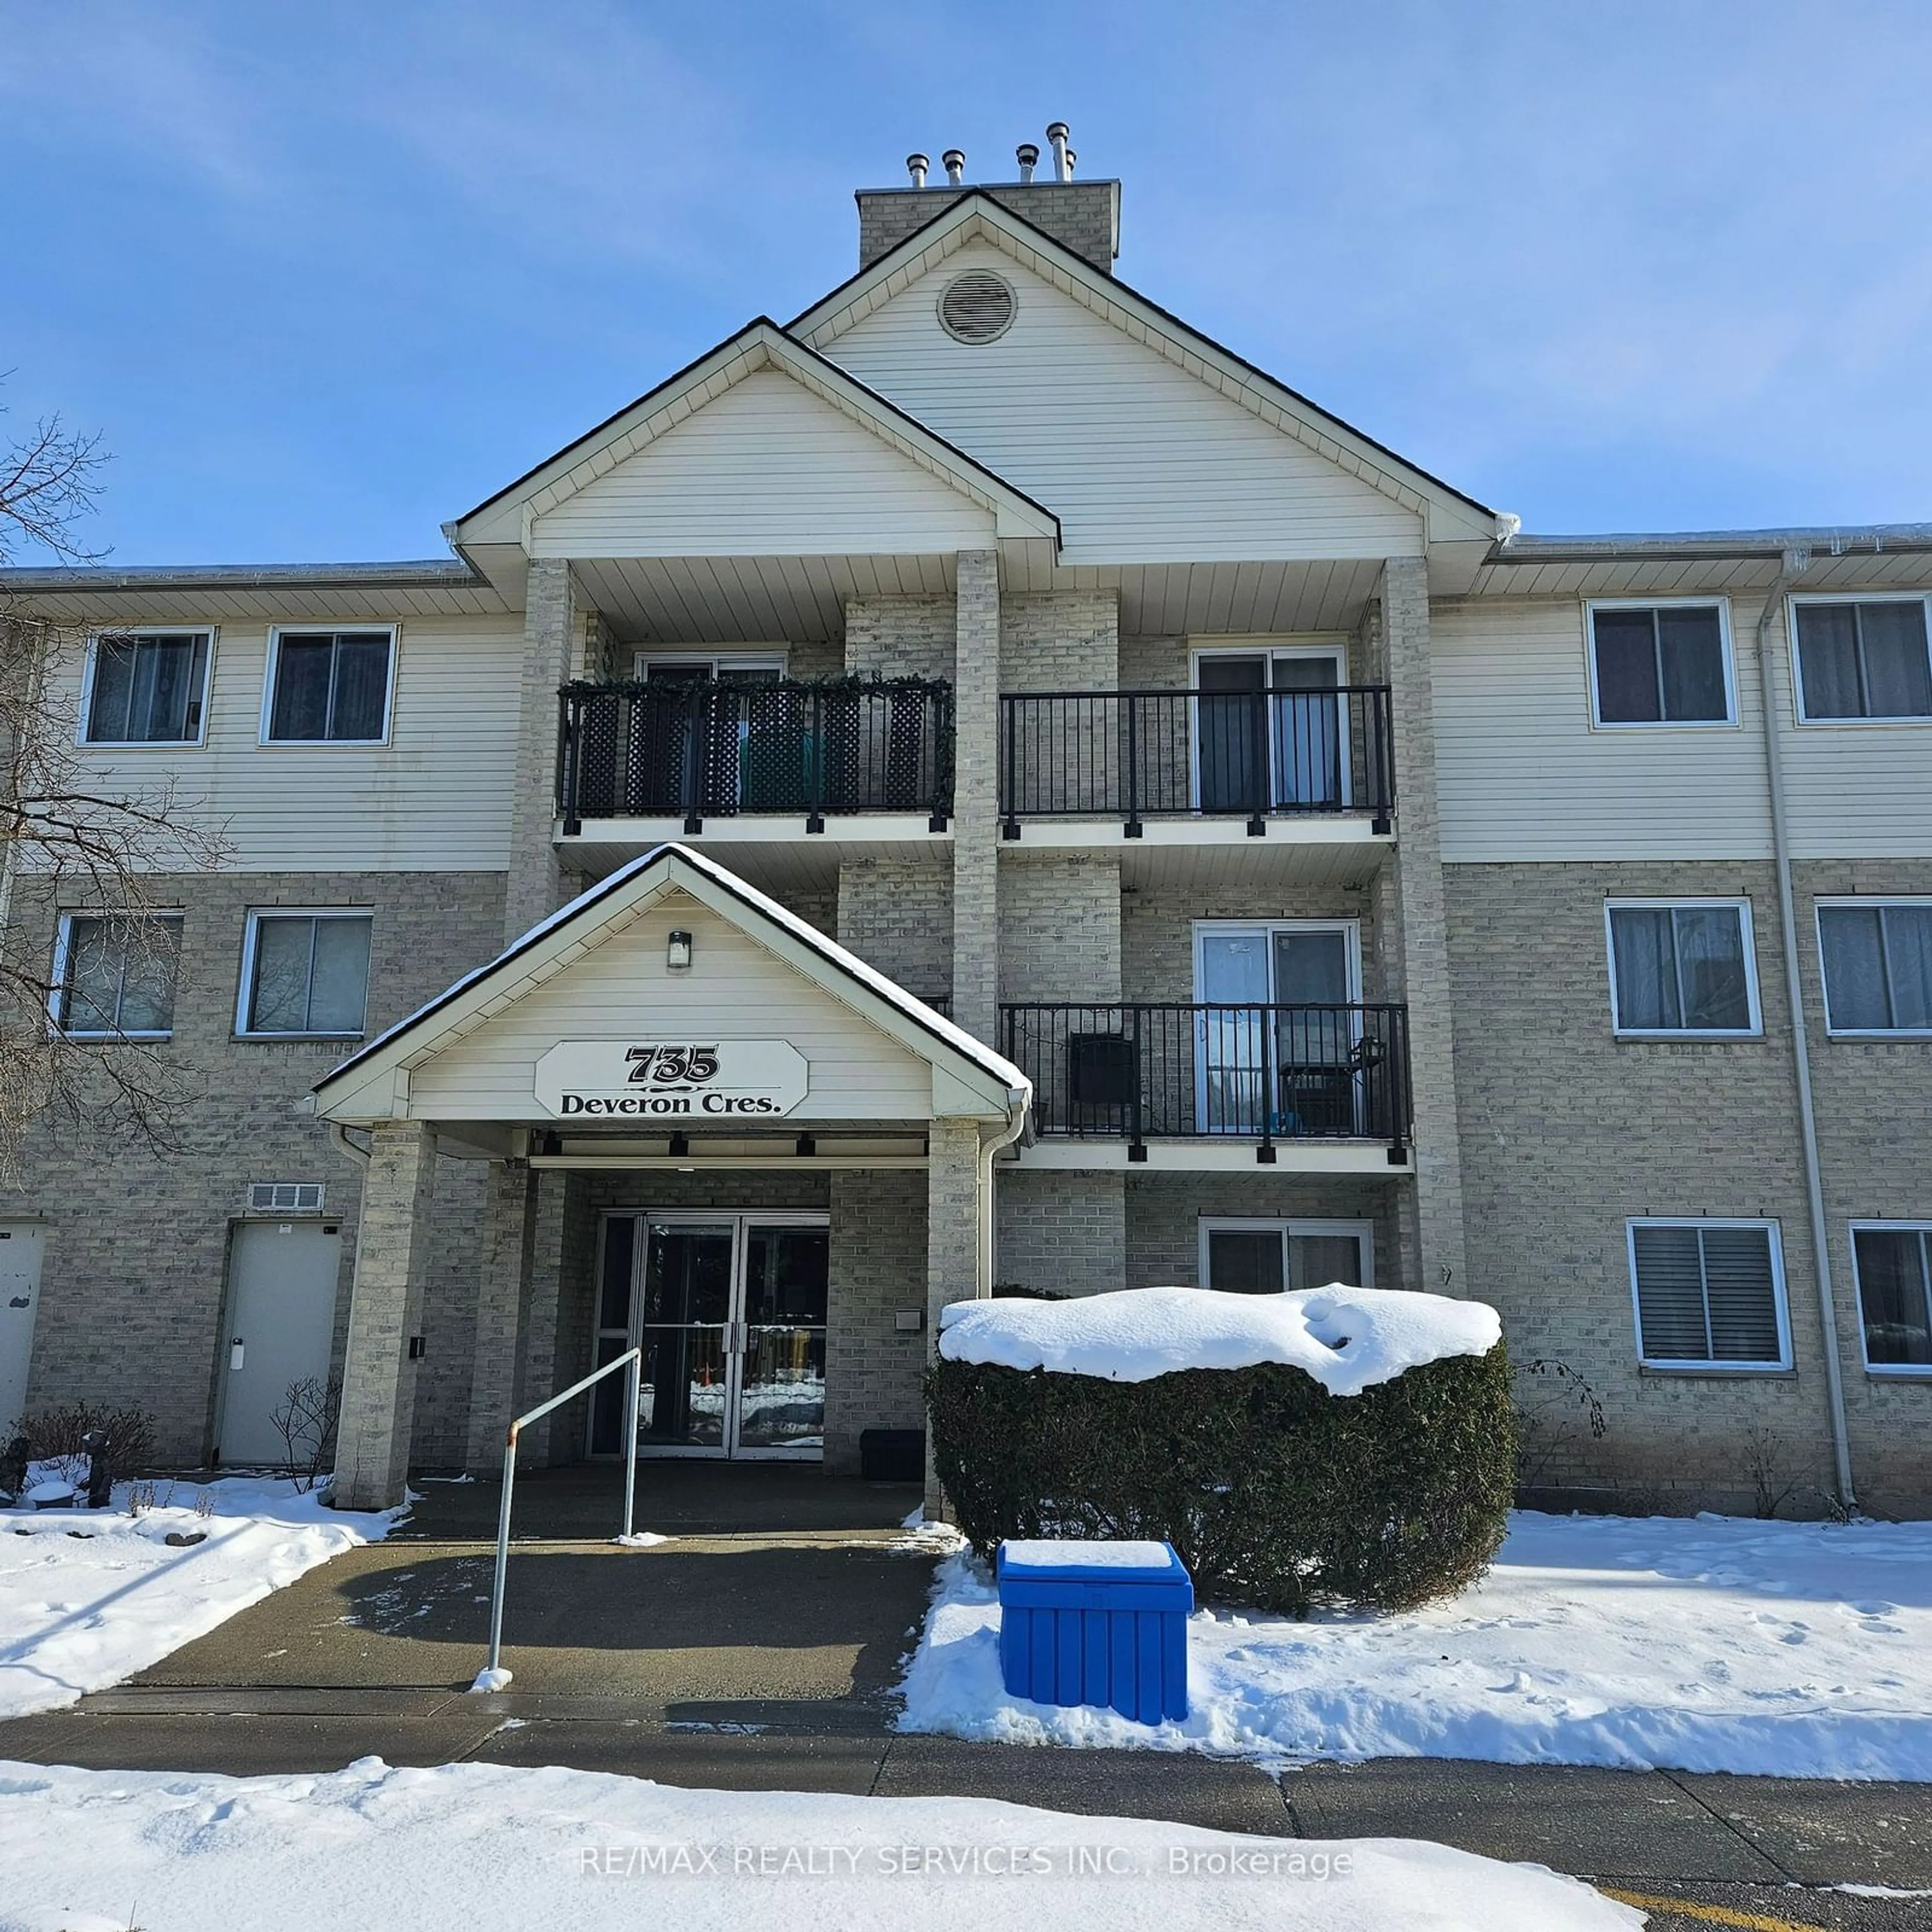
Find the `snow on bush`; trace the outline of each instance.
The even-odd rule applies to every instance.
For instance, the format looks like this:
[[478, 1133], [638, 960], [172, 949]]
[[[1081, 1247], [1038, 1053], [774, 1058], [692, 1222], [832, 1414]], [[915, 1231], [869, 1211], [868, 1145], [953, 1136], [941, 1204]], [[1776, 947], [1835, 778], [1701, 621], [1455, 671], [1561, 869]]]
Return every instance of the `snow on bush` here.
[[940, 1354], [946, 1359], [1136, 1383], [1184, 1369], [1235, 1369], [1276, 1363], [1303, 1369], [1332, 1394], [1350, 1397], [1411, 1369], [1452, 1356], [1483, 1356], [1502, 1336], [1497, 1312], [1485, 1304], [1420, 1293], [1336, 1286], [1270, 1295], [1234, 1294], [1177, 1286], [1127, 1290], [1054, 1301], [1005, 1298], [957, 1303], [942, 1310]]
[[1244, 1296], [1177, 1288], [1131, 1291], [1058, 1302], [995, 1299], [949, 1307], [927, 1390], [935, 1465], [962, 1530], [984, 1557], [1003, 1539], [1062, 1536], [1172, 1542], [1202, 1598], [1292, 1612], [1317, 1603], [1366, 1608], [1406, 1607], [1462, 1588], [1480, 1576], [1502, 1536], [1513, 1489], [1515, 1433], [1508, 1364], [1495, 1311], [1477, 1303], [1340, 1286], [1294, 1294]]

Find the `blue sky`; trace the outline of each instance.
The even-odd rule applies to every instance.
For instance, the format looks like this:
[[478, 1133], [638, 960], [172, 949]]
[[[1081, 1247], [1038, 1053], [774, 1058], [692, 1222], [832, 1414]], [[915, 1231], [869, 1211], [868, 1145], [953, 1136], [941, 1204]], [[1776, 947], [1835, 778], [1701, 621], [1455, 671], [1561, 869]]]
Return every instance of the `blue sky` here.
[[902, 182], [906, 152], [964, 147], [969, 178], [1010, 178], [1013, 146], [1066, 118], [1084, 174], [1124, 178], [1123, 278], [1360, 428], [1537, 531], [1612, 530], [1932, 519], [1932, 6], [1675, 0], [1117, 4], [622, 4], [615, 0], [0, 2], [0, 362], [12, 426], [55, 408], [116, 452], [95, 536], [118, 562], [314, 561], [442, 554], [439, 526], [758, 313], [794, 314], [854, 266], [854, 187]]

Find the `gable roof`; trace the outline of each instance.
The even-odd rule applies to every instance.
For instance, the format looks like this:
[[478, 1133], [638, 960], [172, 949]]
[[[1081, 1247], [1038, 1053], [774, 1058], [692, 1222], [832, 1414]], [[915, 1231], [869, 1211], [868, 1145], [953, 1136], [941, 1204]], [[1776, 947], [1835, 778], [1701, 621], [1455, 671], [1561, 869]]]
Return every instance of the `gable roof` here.
[[313, 1086], [320, 1113], [330, 1115], [332, 1094], [338, 1102], [387, 1084], [472, 1033], [602, 942], [670, 887], [679, 888], [768, 948], [825, 994], [848, 1006], [968, 1094], [1012, 1119], [1022, 1116], [1031, 1099], [1031, 1082], [1019, 1069], [786, 908], [701, 853], [668, 842], [629, 862], [530, 929], [489, 963], [462, 978], [332, 1069]]
[[992, 514], [997, 536], [1046, 539], [1058, 550], [1060, 529], [1055, 514], [770, 320], [763, 316], [443, 529], [454, 546], [529, 541], [530, 524], [751, 374], [769, 368], [785, 375], [883, 442]]
[[822, 352], [851, 325], [893, 298], [970, 241], [982, 238], [1060, 291], [1274, 427], [1423, 517], [1431, 540], [1493, 542], [1510, 533], [1515, 522], [1408, 461], [1185, 322], [1112, 275], [1102, 272], [1055, 238], [982, 192], [974, 190], [951, 202], [927, 224], [787, 324], [787, 335]]

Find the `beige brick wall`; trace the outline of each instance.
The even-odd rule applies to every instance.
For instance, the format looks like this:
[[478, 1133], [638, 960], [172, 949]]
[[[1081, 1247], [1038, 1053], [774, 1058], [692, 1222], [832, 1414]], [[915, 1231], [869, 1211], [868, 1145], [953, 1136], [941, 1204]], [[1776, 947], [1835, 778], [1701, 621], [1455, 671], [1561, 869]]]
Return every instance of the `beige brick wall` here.
[[1397, 1227], [1400, 1180], [1349, 1176], [1298, 1176], [1258, 1170], [1252, 1173], [1130, 1172], [1126, 1182], [1126, 1281], [1130, 1286], [1199, 1286], [1198, 1228], [1202, 1216], [1356, 1220], [1372, 1223], [1376, 1286], [1385, 1287], [1413, 1287], [1402, 1275]]
[[901, 1312], [924, 1314], [926, 1306], [926, 1184], [922, 1173], [850, 1172], [832, 1176], [826, 1465], [835, 1474], [857, 1471], [862, 1432], [868, 1428], [923, 1428], [922, 1382], [928, 1338], [922, 1329], [900, 1330], [894, 1319]]
[[[55, 1122], [30, 1140], [19, 1186], [0, 1194], [0, 1219], [44, 1215], [49, 1222], [28, 1405], [142, 1401], [154, 1416], [158, 1455], [178, 1465], [197, 1464], [212, 1447], [230, 1223], [244, 1214], [248, 1184], [260, 1180], [320, 1182], [344, 1244], [334, 1353], [339, 1364], [347, 1316], [361, 1171], [331, 1148], [324, 1124], [295, 1110], [311, 1084], [350, 1050], [342, 1041], [259, 1042], [236, 1040], [233, 1029], [247, 910], [260, 907], [360, 905], [374, 910], [368, 1031], [388, 1025], [497, 951], [503, 918], [502, 874], [233, 874], [166, 881], [157, 896], [184, 909], [174, 1038], [160, 1051], [187, 1076], [190, 1096], [168, 1145], [154, 1150], [123, 1135], [103, 1142]], [[470, 1375], [482, 1171], [471, 1163], [437, 1162], [422, 1316], [428, 1350], [418, 1372], [417, 1459], [425, 1464], [460, 1461]], [[55, 908], [31, 889], [16, 891], [14, 911], [22, 943], [39, 957], [51, 957]]]
[[951, 680], [954, 676], [956, 607], [952, 598], [908, 596], [848, 600], [845, 608], [844, 668], [862, 676], [916, 676]]
[[1118, 688], [1118, 593], [1096, 592], [1011, 594], [1003, 600], [1000, 614], [1000, 688], [1004, 692], [1107, 691]]
[[952, 987], [952, 926], [950, 867], [941, 859], [864, 859], [848, 861], [841, 867], [835, 934], [839, 943], [922, 998], [950, 995]]
[[995, 1174], [996, 1239], [994, 1266], [996, 1283], [1063, 1294], [1084, 1294], [1118, 1290], [1128, 1285], [1124, 1175], [1118, 1172], [1066, 1172], [1005, 1167]]
[[1121, 998], [1123, 932], [1119, 861], [1108, 857], [1059, 854], [1036, 855], [1009, 846], [1002, 854], [999, 901], [1000, 998], [1011, 1001], [1117, 1000]]
[[[1558, 1358], [1586, 1378], [1608, 1405], [1611, 1429], [1600, 1443], [1577, 1432], [1551, 1472], [1564, 1480], [1748, 1501], [1756, 1434], [1820, 1490], [1830, 1488], [1830, 1458], [1817, 1297], [1803, 1178], [1772, 871], [1767, 863], [1448, 867], [1445, 869], [1472, 1293], [1498, 1306], [1517, 1356]], [[1660, 1373], [1639, 1370], [1626, 1245], [1626, 1218], [1651, 1215], [1766, 1218], [1780, 1224], [1796, 1369], [1786, 1376]], [[1748, 896], [1752, 904], [1764, 1037], [1735, 1042], [1618, 1041], [1613, 1037], [1604, 910], [1606, 897]]]

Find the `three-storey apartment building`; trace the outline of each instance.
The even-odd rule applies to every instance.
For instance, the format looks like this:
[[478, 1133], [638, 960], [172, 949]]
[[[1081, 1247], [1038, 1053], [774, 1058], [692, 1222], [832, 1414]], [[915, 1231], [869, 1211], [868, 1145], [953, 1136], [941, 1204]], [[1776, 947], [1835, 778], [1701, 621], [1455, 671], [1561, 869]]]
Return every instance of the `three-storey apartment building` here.
[[[1061, 129], [1051, 179], [861, 192], [859, 272], [788, 325], [760, 319], [452, 524], [448, 561], [320, 568], [14, 571], [13, 596], [65, 625], [82, 756], [107, 786], [167, 777], [231, 854], [219, 873], [168, 880], [160, 946], [119, 957], [86, 896], [12, 878], [8, 940], [56, 963], [53, 1026], [161, 1042], [196, 1088], [165, 1150], [41, 1136], [0, 1210], [0, 1410], [139, 1398], [175, 1460], [274, 1461], [273, 1408], [292, 1380], [340, 1376], [339, 1498], [393, 1501], [408, 1467], [495, 1467], [508, 1418], [634, 1344], [645, 1350], [640, 1436], [652, 1453], [860, 1463], [868, 1432], [914, 1430], [938, 1307], [1003, 1283], [1069, 1294], [1173, 1281], [1252, 1292], [1346, 1280], [1488, 1299], [1540, 1388], [1594, 1391], [1607, 1426], [1544, 1427], [1539, 1482], [1744, 1502], [1777, 1492], [1917, 1512], [1932, 1490], [1932, 529], [1538, 538], [1334, 418], [1118, 280], [1119, 184], [1074, 180]], [[554, 1460], [617, 1451], [622, 1400], [612, 1382], [525, 1440]]]

